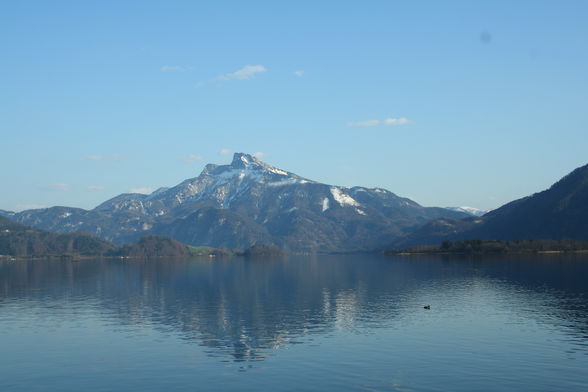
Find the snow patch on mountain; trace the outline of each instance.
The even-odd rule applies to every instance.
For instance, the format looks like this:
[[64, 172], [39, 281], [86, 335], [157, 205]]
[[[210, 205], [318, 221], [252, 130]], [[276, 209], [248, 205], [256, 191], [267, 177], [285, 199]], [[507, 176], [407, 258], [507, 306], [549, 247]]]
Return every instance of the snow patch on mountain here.
[[254, 168], [248, 168], [242, 169], [234, 169], [228, 170], [222, 173], [215, 175], [217, 179], [215, 186], [222, 185], [236, 178], [240, 180], [247, 178], [255, 181], [259, 181], [263, 182], [263, 172]]
[[331, 187], [330, 190], [333, 197], [337, 203], [342, 206], [356, 206], [354, 207], [360, 206], [360, 203], [359, 203], [354, 199], [350, 196], [344, 193], [343, 192], [340, 188], [336, 187]]
[[322, 202], [322, 212], [324, 212], [329, 209], [329, 199], [325, 197]]
[[282, 170], [272, 167], [268, 167], [267, 170], [271, 172], [279, 175], [288, 176], [288, 173]]
[[285, 180], [270, 182], [266, 183], [267, 186], [275, 187], [280, 186], [302, 184], [308, 183], [308, 181], [296, 179], [297, 178], [290, 178]]

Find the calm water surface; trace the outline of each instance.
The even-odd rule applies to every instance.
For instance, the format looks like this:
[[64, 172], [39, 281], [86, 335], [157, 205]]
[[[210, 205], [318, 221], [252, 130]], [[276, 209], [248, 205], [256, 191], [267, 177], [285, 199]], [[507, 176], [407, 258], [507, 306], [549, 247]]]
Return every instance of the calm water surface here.
[[505, 257], [492, 259], [442, 258], [388, 258], [361, 255], [341, 256], [293, 257], [276, 260], [252, 260], [240, 259], [188, 261], [172, 260], [142, 261], [36, 261], [0, 262], [0, 391], [213, 391], [289, 391], [304, 390], [331, 391], [588, 391], [588, 256]]

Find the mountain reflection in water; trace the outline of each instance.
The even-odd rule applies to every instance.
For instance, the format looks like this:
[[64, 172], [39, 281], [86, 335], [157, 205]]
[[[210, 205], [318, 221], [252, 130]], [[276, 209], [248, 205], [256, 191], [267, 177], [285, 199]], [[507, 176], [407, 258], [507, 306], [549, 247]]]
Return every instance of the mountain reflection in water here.
[[0, 311], [7, 318], [6, 304], [23, 302], [29, 307], [61, 312], [92, 309], [111, 327], [147, 325], [164, 333], [176, 334], [182, 339], [204, 346], [208, 355], [224, 360], [243, 361], [262, 361], [275, 349], [295, 343], [312, 344], [313, 338], [342, 330], [362, 334], [381, 328], [403, 328], [422, 315], [424, 305], [430, 304], [432, 308], [425, 322], [434, 323], [441, 317], [461, 317], [465, 313], [479, 311], [489, 299], [493, 305], [492, 312], [502, 313], [507, 321], [515, 324], [523, 318], [563, 330], [576, 350], [586, 353], [588, 339], [587, 284], [588, 262], [579, 256], [557, 257], [514, 257], [495, 259], [469, 259], [428, 257], [392, 258], [360, 255], [343, 256], [290, 257], [278, 260], [262, 259], [121, 261], [93, 260], [72, 263], [68, 261], [24, 261], [0, 263]]

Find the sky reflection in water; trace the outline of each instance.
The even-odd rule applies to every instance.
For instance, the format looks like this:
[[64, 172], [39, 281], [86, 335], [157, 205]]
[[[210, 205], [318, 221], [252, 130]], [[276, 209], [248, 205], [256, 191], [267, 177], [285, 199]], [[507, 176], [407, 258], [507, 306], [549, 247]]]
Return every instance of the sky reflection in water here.
[[0, 358], [0, 390], [103, 390], [140, 388], [144, 390], [262, 390], [489, 390], [576, 390], [588, 387], [588, 288], [584, 278], [588, 275], [588, 259], [579, 256], [513, 257], [499, 259], [419, 258], [387, 258], [361, 255], [343, 256], [292, 257], [279, 260], [117, 261], [40, 261], [0, 263], [0, 342], [3, 354]]

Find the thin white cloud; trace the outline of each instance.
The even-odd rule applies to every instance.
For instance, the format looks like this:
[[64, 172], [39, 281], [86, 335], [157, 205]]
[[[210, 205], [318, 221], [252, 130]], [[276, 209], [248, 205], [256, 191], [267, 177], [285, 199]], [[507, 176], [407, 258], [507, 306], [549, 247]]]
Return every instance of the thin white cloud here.
[[69, 184], [61, 183], [55, 183], [57, 184], [53, 184], [53, 188], [57, 190], [64, 191], [68, 191], [70, 186]]
[[82, 158], [83, 160], [92, 161], [101, 161], [105, 160], [105, 157], [101, 155], [90, 155], [83, 158]]
[[113, 154], [111, 157], [111, 160], [114, 161], [118, 162], [120, 161], [124, 161], [128, 160], [128, 158], [117, 154]]
[[352, 127], [371, 127], [380, 125], [380, 121], [378, 120], [365, 120], [367, 121], [351, 122], [347, 123], [347, 126]]
[[70, 186], [69, 184], [61, 183], [52, 183], [54, 184], [50, 184], [42, 185], [38, 186], [38, 189], [44, 191], [57, 191], [64, 192], [69, 190]]
[[70, 186], [69, 184], [61, 183], [56, 183], [43, 187], [43, 189], [53, 191], [60, 191], [64, 192], [69, 190]]
[[88, 186], [87, 189], [91, 191], [100, 191], [105, 189], [104, 186], [92, 185], [93, 186]]
[[231, 154], [231, 150], [224, 148], [219, 151], [219, 155], [227, 155]]
[[113, 154], [108, 156], [102, 155], [89, 155], [82, 158], [81, 159], [85, 161], [104, 162], [118, 162], [127, 160], [128, 158], [125, 157], [118, 154]]
[[226, 81], [233, 80], [248, 80], [252, 78], [257, 74], [266, 72], [268, 70], [262, 65], [247, 65], [242, 68], [234, 72], [225, 74], [218, 77], [218, 80]]
[[262, 159], [265, 155], [265, 153], [261, 152], [256, 152], [253, 154], [253, 158], [254, 157], [258, 159]]
[[163, 65], [165, 66], [161, 66], [160, 69], [163, 72], [177, 72], [188, 71], [192, 69], [193, 68], [189, 66], [173, 65]]
[[304, 76], [305, 72], [304, 70], [297, 70], [293, 72], [294, 75], [298, 77], [300, 77]]
[[138, 188], [134, 188], [129, 191], [131, 193], [147, 194], [151, 194], [153, 192], [153, 188], [149, 187], [140, 187]]
[[411, 122], [405, 117], [400, 117], [396, 118], [387, 118], [382, 121], [378, 120], [370, 120], [355, 122], [351, 122], [347, 123], [347, 126], [352, 127], [373, 127], [381, 125], [398, 126], [409, 124]]
[[186, 163], [194, 163], [202, 160], [204, 158], [200, 155], [196, 154], [192, 154], [182, 158], [182, 161]]
[[407, 118], [403, 117], [398, 117], [400, 118], [388, 118], [384, 120], [384, 124], [389, 125], [395, 126], [404, 125], [409, 123], [409, 121]]

